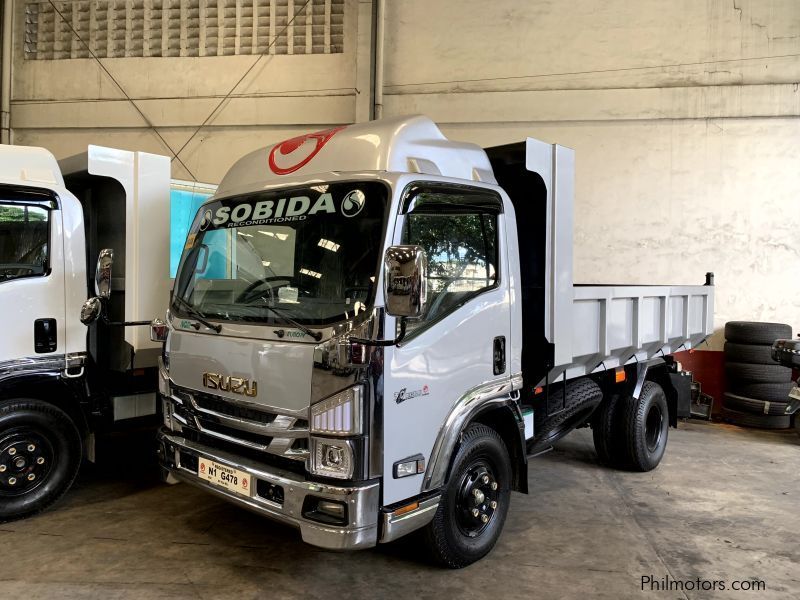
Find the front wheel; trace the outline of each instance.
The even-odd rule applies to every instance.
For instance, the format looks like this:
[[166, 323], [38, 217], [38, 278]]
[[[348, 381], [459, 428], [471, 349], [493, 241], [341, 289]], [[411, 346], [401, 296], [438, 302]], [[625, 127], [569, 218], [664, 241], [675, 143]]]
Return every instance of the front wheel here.
[[435, 561], [450, 568], [462, 568], [480, 559], [491, 551], [500, 535], [507, 515], [510, 502], [511, 468], [508, 451], [503, 441], [496, 431], [482, 424], [473, 424], [466, 429], [452, 466], [448, 483], [434, 517], [424, 530], [425, 541]]
[[57, 407], [42, 401], [30, 399], [19, 399], [0, 404], [0, 522], [22, 518], [43, 511], [61, 498], [71, 486], [77, 474], [82, 454], [82, 445], [79, 433], [69, 416]]

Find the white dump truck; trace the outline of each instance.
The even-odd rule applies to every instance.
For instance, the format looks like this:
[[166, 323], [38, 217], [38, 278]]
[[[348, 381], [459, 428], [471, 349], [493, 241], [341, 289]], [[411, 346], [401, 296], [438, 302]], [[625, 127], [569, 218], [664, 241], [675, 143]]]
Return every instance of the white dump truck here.
[[488, 554], [502, 531], [513, 490], [528, 491], [527, 457], [542, 452], [575, 427], [592, 425], [599, 455], [608, 464], [644, 471], [657, 467], [666, 448], [669, 427], [689, 413], [690, 380], [670, 353], [699, 344], [713, 331], [713, 277], [700, 286], [573, 285], [574, 152], [533, 139], [489, 149], [448, 140], [431, 120], [420, 116], [340, 127], [291, 139], [246, 155], [229, 170], [214, 196], [200, 208], [187, 238], [164, 327], [153, 328], [166, 341], [159, 375], [164, 421], [159, 437], [162, 464], [170, 477], [198, 486], [262, 515], [296, 526], [305, 542], [332, 549], [367, 548], [419, 530], [434, 558], [448, 567], [462, 567]]
[[[149, 327], [129, 327], [125, 325], [149, 325], [154, 316], [163, 315], [169, 301], [169, 226], [170, 162], [167, 157], [91, 146], [82, 154], [58, 163], [51, 153], [41, 148], [0, 145], [0, 321], [3, 333], [0, 348], [0, 521], [27, 516], [47, 508], [69, 490], [84, 456], [94, 460], [95, 433], [123, 424], [141, 423], [149, 417], [157, 425], [157, 364], [162, 344], [151, 342]], [[87, 321], [98, 319], [87, 331], [79, 317]], [[97, 297], [86, 302], [93, 286]]]

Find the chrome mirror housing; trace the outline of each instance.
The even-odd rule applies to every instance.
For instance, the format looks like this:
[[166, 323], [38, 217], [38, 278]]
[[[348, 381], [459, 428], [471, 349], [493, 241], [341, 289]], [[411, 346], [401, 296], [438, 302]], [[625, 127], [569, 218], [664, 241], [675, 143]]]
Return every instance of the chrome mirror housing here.
[[154, 342], [165, 342], [168, 336], [168, 326], [166, 322], [160, 318], [156, 318], [150, 322], [150, 339]]
[[422, 247], [415, 245], [399, 245], [390, 247], [385, 251], [384, 262], [384, 289], [387, 314], [397, 317], [418, 318], [423, 315], [427, 298], [427, 258]]
[[113, 262], [113, 249], [104, 249], [100, 251], [97, 262], [95, 277], [95, 293], [101, 298], [106, 299], [110, 298], [111, 292], [111, 278]]
[[102, 312], [102, 300], [98, 297], [93, 297], [86, 300], [83, 304], [81, 309], [80, 318], [81, 321], [84, 325], [88, 325], [98, 319]]

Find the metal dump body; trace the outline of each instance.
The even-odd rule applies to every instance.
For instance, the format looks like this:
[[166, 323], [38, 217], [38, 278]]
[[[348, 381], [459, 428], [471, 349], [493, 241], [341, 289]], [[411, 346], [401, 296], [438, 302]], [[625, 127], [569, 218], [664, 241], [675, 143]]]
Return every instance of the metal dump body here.
[[[574, 286], [574, 299], [572, 303], [572, 335], [569, 360], [556, 365], [559, 371], [566, 369], [567, 378], [588, 374], [598, 368], [612, 368], [634, 361], [642, 361], [655, 356], [695, 347], [713, 332], [713, 312], [714, 290], [713, 285], [687, 286], [614, 286], [590, 285], [586, 286]], [[557, 341], [565, 346], [568, 341], [562, 338]]]
[[[520, 235], [520, 260], [523, 304], [522, 308], [523, 346], [532, 347], [543, 342], [551, 346], [527, 356], [550, 358], [549, 382], [568, 379], [697, 346], [713, 332], [714, 285], [681, 286], [619, 285], [575, 285], [573, 278], [573, 220], [575, 157], [574, 150], [529, 138], [524, 143], [487, 149], [499, 184], [507, 190], [514, 206]], [[544, 382], [543, 371], [529, 358], [523, 366], [524, 371], [536, 373], [533, 381]], [[546, 224], [538, 229], [535, 225], [543, 220]], [[629, 260], [621, 255], [617, 260]]]

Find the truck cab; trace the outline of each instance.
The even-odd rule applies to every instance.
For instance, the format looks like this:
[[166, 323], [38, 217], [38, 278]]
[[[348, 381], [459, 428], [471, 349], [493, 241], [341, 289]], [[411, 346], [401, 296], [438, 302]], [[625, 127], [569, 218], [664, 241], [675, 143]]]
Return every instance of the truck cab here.
[[[0, 357], [0, 521], [28, 516], [47, 508], [64, 495], [76, 477], [82, 458], [94, 459], [95, 433], [125, 424], [156, 421], [157, 362], [162, 346], [150, 340], [149, 320], [165, 311], [169, 295], [168, 248], [170, 165], [167, 157], [89, 146], [86, 152], [58, 163], [51, 153], [41, 148], [0, 145], [0, 317], [4, 334]], [[87, 329], [80, 320], [88, 296], [99, 295], [91, 304], [102, 316]]]
[[[427, 117], [418, 116], [340, 127], [287, 140], [245, 156], [230, 169], [213, 197], [200, 208], [187, 238], [170, 303], [160, 377], [164, 422], [160, 435], [162, 465], [171, 477], [200, 487], [261, 514], [297, 526], [305, 541], [325, 548], [354, 549], [391, 541], [421, 528], [435, 559], [452, 568], [472, 563], [490, 551], [502, 529], [513, 490], [527, 491], [527, 459], [576, 427], [590, 423], [600, 409], [616, 424], [619, 409], [607, 409], [611, 396], [647, 403], [642, 419], [628, 428], [652, 431], [639, 457], [642, 470], [656, 467], [666, 444], [666, 427], [675, 422], [689, 389], [681, 384], [676, 363], [657, 357], [700, 342], [712, 331], [713, 286], [610, 287], [581, 290], [572, 283], [572, 151], [533, 140], [491, 150], [448, 140]], [[608, 459], [622, 459], [618, 444], [608, 445]]]

